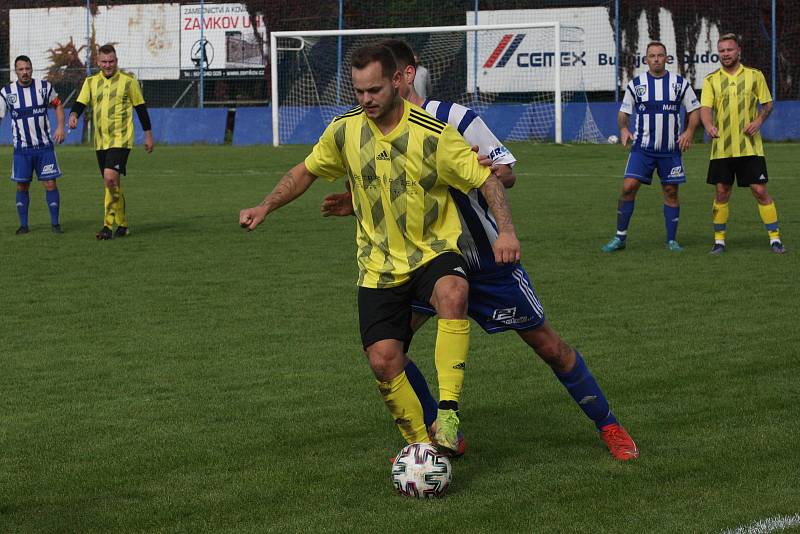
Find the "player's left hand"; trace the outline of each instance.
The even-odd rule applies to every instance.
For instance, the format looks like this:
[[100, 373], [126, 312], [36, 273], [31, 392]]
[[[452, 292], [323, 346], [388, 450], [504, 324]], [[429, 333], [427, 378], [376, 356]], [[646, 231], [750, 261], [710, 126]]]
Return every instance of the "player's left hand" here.
[[65, 133], [63, 127], [59, 127], [61, 128], [57, 128], [53, 136], [53, 140], [58, 144], [60, 144], [64, 141], [65, 137]]
[[758, 119], [757, 119], [745, 126], [744, 132], [746, 135], [751, 136], [755, 135], [759, 130], [761, 126], [762, 122]]
[[144, 148], [147, 153], [152, 153], [154, 148], [154, 144], [153, 140], [152, 131], [144, 131]]
[[692, 143], [692, 135], [685, 131], [678, 137], [678, 144], [681, 151], [683, 152], [687, 150], [691, 147]]
[[345, 192], [341, 193], [332, 193], [324, 198], [320, 208], [321, 213], [323, 217], [336, 216], [348, 216], [354, 214], [352, 203], [352, 196], [350, 192]]
[[521, 247], [519, 241], [514, 233], [505, 232], [499, 234], [493, 245], [496, 264], [508, 264], [520, 262], [521, 252]]

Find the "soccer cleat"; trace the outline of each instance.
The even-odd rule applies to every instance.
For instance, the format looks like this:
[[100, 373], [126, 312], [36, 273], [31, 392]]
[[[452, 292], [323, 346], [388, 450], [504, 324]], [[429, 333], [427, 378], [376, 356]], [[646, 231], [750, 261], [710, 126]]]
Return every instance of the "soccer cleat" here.
[[600, 432], [601, 437], [607, 446], [612, 456], [619, 461], [628, 461], [639, 457], [639, 451], [636, 445], [632, 439], [622, 426], [617, 423], [613, 423], [602, 428]]
[[787, 251], [786, 250], [781, 241], [773, 241], [770, 246], [773, 253], [779, 254], [783, 254]]
[[463, 449], [465, 446], [462, 435], [460, 438], [458, 429], [460, 421], [456, 411], [439, 409], [437, 414], [437, 418], [430, 428], [430, 435], [433, 445], [441, 452], [447, 456], [457, 457], [463, 454]]
[[111, 228], [104, 226], [96, 235], [97, 240], [108, 240], [112, 239], [113, 236]]
[[115, 232], [114, 233], [114, 237], [117, 238], [125, 237], [129, 235], [129, 228], [125, 226], [118, 226]]
[[15, 235], [21, 235], [29, 233], [29, 227], [27, 226], [22, 225], [16, 230]]
[[626, 242], [615, 236], [615, 237], [602, 247], [601, 251], [608, 253], [616, 251], [626, 249]]
[[715, 243], [712, 249], [709, 253], [712, 255], [720, 255], [725, 252], [726, 248], [725, 244], [721, 243]]
[[64, 232], [60, 225], [61, 224], [56, 224], [52, 225], [52, 232], [55, 234], [63, 234]]
[[683, 251], [683, 247], [679, 245], [679, 244], [676, 240], [671, 240], [666, 243], [666, 248], [671, 251], [674, 252], [681, 252]]

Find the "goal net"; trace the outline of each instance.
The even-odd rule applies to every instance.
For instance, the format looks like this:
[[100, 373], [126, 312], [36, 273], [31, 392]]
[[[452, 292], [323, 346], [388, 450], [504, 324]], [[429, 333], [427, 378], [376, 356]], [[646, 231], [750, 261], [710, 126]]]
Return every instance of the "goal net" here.
[[[584, 50], [582, 30], [555, 22], [539, 23], [328, 31], [276, 32], [271, 33], [271, 90], [273, 106], [273, 144], [314, 143], [332, 118], [356, 104], [351, 79], [349, 55], [360, 46], [389, 38], [404, 39], [420, 58], [420, 64], [429, 70], [431, 85], [429, 98], [459, 103], [475, 109], [501, 140], [548, 142], [600, 142], [603, 138], [591, 114], [584, 89], [582, 68], [572, 66], [573, 57]], [[565, 114], [570, 124], [569, 138], [564, 137]]]

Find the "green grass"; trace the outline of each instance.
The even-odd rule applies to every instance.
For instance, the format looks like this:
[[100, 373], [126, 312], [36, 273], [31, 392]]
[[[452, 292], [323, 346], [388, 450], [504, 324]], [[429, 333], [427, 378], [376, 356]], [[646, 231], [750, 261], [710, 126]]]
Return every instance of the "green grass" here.
[[[679, 239], [687, 251], [675, 255], [664, 250], [660, 187], [640, 191], [626, 252], [604, 256], [598, 248], [613, 235], [616, 207], [626, 155], [620, 147], [514, 145], [519, 181], [510, 194], [526, 265], [553, 325], [583, 353], [620, 418], [640, 445], [641, 460], [623, 465], [612, 460], [587, 421], [548, 369], [513, 333], [489, 336], [475, 327], [463, 404], [463, 426], [469, 441], [468, 455], [454, 464], [454, 481], [445, 499], [421, 503], [394, 495], [388, 460], [403, 444], [381, 402], [358, 342], [353, 220], [320, 218], [317, 206], [323, 196], [344, 186], [322, 182], [249, 234], [237, 228], [238, 209], [256, 204], [309, 148], [159, 147], [149, 156], [137, 147], [125, 183], [133, 235], [123, 240], [96, 242], [93, 234], [101, 226], [102, 190], [91, 148], [60, 148], [63, 236], [51, 235], [41, 185], [31, 186], [31, 234], [17, 237], [13, 185], [5, 182], [0, 222], [2, 353], [0, 357], [0, 532], [673, 532], [718, 532], [768, 517], [800, 513], [797, 491], [799, 363], [800, 182], [797, 178], [797, 145], [769, 145], [770, 190], [776, 199], [788, 255], [772, 255], [750, 192], [736, 189], [731, 204], [728, 253], [710, 258], [712, 188], [704, 183], [708, 147], [696, 146], [685, 158], [690, 182], [681, 188], [682, 208]], [[428, 325], [415, 340], [411, 355], [433, 380], [433, 329]], [[0, 160], [9, 165], [10, 151], [2, 150]]]

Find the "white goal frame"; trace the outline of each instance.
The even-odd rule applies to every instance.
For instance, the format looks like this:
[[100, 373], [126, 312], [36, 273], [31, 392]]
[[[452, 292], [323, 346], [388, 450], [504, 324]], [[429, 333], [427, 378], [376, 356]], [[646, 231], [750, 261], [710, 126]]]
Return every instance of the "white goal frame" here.
[[278, 54], [277, 39], [289, 37], [314, 37], [412, 34], [417, 33], [437, 33], [500, 30], [516, 30], [542, 28], [554, 28], [554, 111], [555, 143], [562, 144], [562, 103], [561, 80], [561, 22], [551, 22], [507, 24], [424, 27], [355, 29], [345, 30], [278, 31], [270, 32], [270, 57], [271, 101], [273, 144], [276, 147], [280, 145], [279, 132], [279, 119], [278, 70], [277, 60]]

